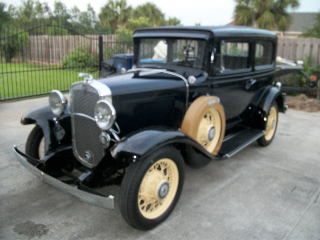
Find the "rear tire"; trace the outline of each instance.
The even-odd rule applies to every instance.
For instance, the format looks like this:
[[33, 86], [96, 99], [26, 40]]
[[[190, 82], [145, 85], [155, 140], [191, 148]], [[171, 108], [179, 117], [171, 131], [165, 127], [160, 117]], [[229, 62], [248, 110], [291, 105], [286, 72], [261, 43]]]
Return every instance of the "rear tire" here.
[[135, 163], [131, 163], [124, 177], [120, 191], [120, 210], [123, 217], [128, 224], [137, 229], [144, 230], [149, 230], [155, 227], [161, 223], [170, 215], [178, 201], [182, 190], [184, 178], [184, 162], [180, 153], [174, 147], [165, 147], [140, 160]]
[[260, 146], [266, 146], [270, 144], [273, 140], [275, 135], [278, 123], [278, 107], [276, 101], [275, 103], [274, 101], [269, 110], [268, 115], [265, 131], [265, 134], [260, 138], [257, 141]]
[[37, 125], [32, 129], [27, 139], [25, 150], [26, 154], [31, 157], [37, 159], [41, 159], [45, 154], [45, 148], [44, 135], [41, 127]]

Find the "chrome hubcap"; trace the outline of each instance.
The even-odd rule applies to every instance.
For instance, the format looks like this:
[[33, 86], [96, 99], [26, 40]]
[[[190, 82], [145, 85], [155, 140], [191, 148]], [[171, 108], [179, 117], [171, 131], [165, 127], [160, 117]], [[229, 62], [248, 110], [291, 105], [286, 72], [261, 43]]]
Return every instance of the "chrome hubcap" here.
[[209, 142], [213, 140], [215, 135], [215, 129], [212, 125], [209, 129], [208, 134], [208, 140]]
[[169, 183], [167, 181], [164, 181], [160, 182], [160, 183], [158, 187], [157, 194], [157, 198], [160, 200], [164, 199], [169, 191]]

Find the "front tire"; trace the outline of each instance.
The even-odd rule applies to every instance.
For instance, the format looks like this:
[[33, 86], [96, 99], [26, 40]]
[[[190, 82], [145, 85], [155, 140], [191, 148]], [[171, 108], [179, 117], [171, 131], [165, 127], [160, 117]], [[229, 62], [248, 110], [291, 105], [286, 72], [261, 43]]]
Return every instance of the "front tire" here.
[[137, 229], [144, 230], [149, 230], [155, 227], [165, 220], [170, 214], [174, 208], [179, 198], [182, 191], [184, 178], [184, 162], [180, 153], [174, 147], [164, 147], [136, 163], [132, 163], [129, 167], [124, 177], [120, 192], [120, 210], [123, 217], [129, 225]]
[[37, 125], [32, 129], [27, 139], [25, 150], [26, 154], [31, 157], [37, 159], [41, 159], [45, 154], [45, 144], [44, 135], [41, 127]]
[[266, 146], [270, 144], [273, 140], [275, 135], [278, 123], [278, 107], [276, 102], [273, 102], [273, 103], [269, 110], [266, 126], [265, 130], [265, 134], [260, 138], [257, 141], [260, 146]]

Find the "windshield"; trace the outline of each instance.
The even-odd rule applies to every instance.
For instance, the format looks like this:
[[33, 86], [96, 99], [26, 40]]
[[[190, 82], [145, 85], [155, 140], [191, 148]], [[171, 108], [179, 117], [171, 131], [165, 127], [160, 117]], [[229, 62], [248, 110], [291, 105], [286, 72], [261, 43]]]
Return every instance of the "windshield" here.
[[142, 38], [139, 43], [138, 62], [139, 67], [157, 67], [168, 68], [168, 66], [182, 66], [200, 69], [205, 69], [206, 65], [207, 55], [207, 45], [205, 40], [186, 39], [166, 38]]

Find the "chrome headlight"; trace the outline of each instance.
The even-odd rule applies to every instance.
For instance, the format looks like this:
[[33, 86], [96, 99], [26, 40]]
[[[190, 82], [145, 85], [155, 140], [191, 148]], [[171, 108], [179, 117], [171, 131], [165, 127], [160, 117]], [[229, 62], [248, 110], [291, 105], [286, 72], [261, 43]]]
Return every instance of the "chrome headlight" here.
[[95, 107], [94, 116], [96, 122], [99, 128], [103, 130], [109, 130], [112, 126], [115, 121], [116, 116], [116, 112], [114, 108], [111, 103], [110, 103], [106, 100], [99, 100], [96, 105]]
[[57, 90], [52, 90], [52, 91], [49, 96], [49, 104], [51, 109], [53, 113], [57, 116], [61, 115], [64, 111], [67, 105], [67, 100], [61, 92]]

